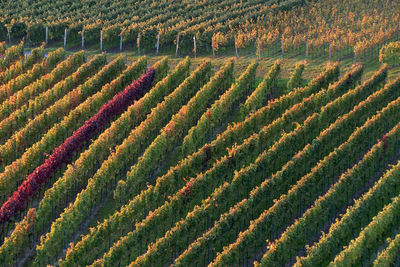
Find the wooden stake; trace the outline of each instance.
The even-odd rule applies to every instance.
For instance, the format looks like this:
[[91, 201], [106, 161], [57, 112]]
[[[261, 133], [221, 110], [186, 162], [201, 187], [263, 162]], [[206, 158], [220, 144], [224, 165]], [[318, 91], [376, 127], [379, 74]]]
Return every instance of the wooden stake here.
[[101, 29], [100, 34], [100, 50], [102, 53], [103, 49], [103, 32]]
[[214, 40], [212, 37], [212, 43], [211, 41], [212, 48], [213, 58], [215, 58], [215, 51]]
[[309, 55], [309, 44], [307, 39], [306, 44], [306, 58], [308, 61]]
[[138, 34], [137, 40], [138, 54], [139, 56], [140, 54], [140, 31]]
[[260, 60], [261, 56], [261, 51], [260, 42], [260, 38], [257, 38], [258, 53], [258, 57]]
[[156, 50], [157, 56], [159, 52], [159, 42], [160, 36], [159, 32], [157, 36]]
[[11, 44], [10, 30], [11, 29], [7, 28], [8, 36], [9, 44]]
[[67, 34], [67, 28], [65, 28], [64, 33], [64, 50], [66, 48], [66, 44]]
[[121, 34], [120, 39], [120, 52], [122, 52], [122, 41], [123, 39]]
[[194, 57], [196, 58], [197, 49], [196, 42], [196, 38], [197, 37], [193, 36], [194, 46]]
[[45, 41], [46, 39], [45, 43], [47, 46], [48, 42], [48, 28], [46, 25], [45, 32], [46, 30], [45, 35]]
[[238, 59], [239, 56], [238, 55], [237, 42], [237, 38], [235, 35], [235, 48], [236, 58]]
[[179, 42], [180, 37], [178, 33], [177, 37], [176, 46], [176, 58], [178, 56]]
[[84, 49], [84, 28], [82, 28], [82, 49]]

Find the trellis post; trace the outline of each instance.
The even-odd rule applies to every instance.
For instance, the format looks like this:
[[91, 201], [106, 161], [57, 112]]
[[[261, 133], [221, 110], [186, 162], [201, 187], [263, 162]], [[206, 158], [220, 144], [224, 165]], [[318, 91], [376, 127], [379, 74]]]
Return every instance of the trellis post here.
[[307, 39], [306, 44], [306, 58], [308, 61], [309, 55], [309, 44]]
[[235, 48], [236, 58], [238, 59], [239, 58], [238, 54], [237, 43], [237, 38], [235, 35]]
[[179, 42], [180, 36], [178, 33], [177, 37], [176, 46], [176, 58], [178, 56]]
[[196, 38], [197, 37], [193, 36], [194, 46], [194, 56], [196, 59], [197, 49], [196, 42]]
[[159, 53], [159, 42], [160, 36], [159, 32], [157, 36], [156, 51], [157, 56]]
[[213, 58], [215, 58], [215, 48], [214, 43], [214, 39], [212, 36], [212, 40], [211, 44], [212, 48]]
[[100, 50], [102, 53], [103, 49], [103, 32], [101, 29], [100, 34]]
[[45, 43], [47, 46], [48, 42], [48, 28], [46, 25], [45, 32], [45, 41], [46, 39]]
[[11, 44], [10, 30], [11, 29], [7, 28], [7, 32], [9, 44]]
[[140, 33], [139, 31], [137, 39], [138, 54], [139, 56], [140, 54], [140, 36], [141, 38]]
[[82, 49], [84, 49], [84, 28], [82, 28]]
[[66, 44], [67, 34], [67, 28], [65, 28], [64, 33], [64, 50], [66, 48]]

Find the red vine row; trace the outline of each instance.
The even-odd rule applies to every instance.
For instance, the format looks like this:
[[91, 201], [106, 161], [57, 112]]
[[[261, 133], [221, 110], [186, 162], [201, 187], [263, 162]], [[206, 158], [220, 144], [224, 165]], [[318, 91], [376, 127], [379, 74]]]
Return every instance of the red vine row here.
[[41, 188], [62, 165], [68, 163], [72, 158], [75, 152], [82, 148], [97, 133], [102, 130], [113, 117], [122, 114], [134, 100], [136, 100], [143, 96], [146, 91], [150, 88], [155, 75], [155, 70], [151, 67], [142, 77], [135, 81], [113, 97], [108, 103], [104, 104], [94, 116], [88, 120], [77, 130], [58, 147], [54, 150], [53, 154], [48, 157], [43, 164], [36, 168], [19, 187], [9, 199], [4, 203], [0, 209], [0, 224], [10, 220], [20, 211], [24, 209], [30, 198], [36, 194]]

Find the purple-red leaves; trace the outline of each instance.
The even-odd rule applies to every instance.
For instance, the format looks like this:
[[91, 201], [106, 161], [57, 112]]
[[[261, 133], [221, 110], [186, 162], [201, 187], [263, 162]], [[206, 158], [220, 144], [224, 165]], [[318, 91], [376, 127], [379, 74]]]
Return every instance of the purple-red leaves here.
[[23, 210], [31, 197], [35, 195], [44, 184], [48, 182], [57, 169], [70, 162], [75, 152], [82, 148], [98, 133], [105, 128], [107, 124], [113, 117], [121, 115], [134, 101], [142, 97], [150, 88], [155, 76], [155, 69], [150, 68], [142, 76], [113, 97], [108, 103], [104, 104], [96, 114], [87, 121], [58, 147], [57, 147], [51, 155], [47, 157], [44, 163], [36, 168], [18, 188], [8, 200], [4, 203], [0, 209], [0, 224], [10, 220], [15, 216], [17, 212]]

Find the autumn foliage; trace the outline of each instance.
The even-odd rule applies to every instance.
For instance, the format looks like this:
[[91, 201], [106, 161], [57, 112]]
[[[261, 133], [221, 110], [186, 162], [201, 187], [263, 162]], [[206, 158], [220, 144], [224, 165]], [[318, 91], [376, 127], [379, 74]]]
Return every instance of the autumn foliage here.
[[98, 113], [88, 120], [68, 138], [47, 158], [43, 164], [36, 168], [18, 188], [11, 197], [4, 203], [0, 209], [0, 224], [10, 220], [20, 211], [24, 209], [29, 200], [41, 189], [43, 185], [47, 183], [55, 172], [63, 165], [70, 162], [75, 152], [80, 150], [86, 144], [98, 133], [102, 131], [109, 121], [114, 117], [123, 113], [133, 101], [138, 99], [144, 95], [146, 91], [150, 88], [156, 71], [151, 67], [142, 77], [132, 83], [121, 92], [116, 95], [106, 104], [101, 107]]

